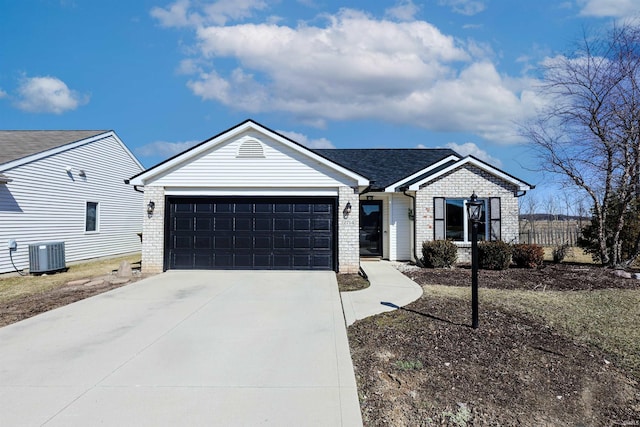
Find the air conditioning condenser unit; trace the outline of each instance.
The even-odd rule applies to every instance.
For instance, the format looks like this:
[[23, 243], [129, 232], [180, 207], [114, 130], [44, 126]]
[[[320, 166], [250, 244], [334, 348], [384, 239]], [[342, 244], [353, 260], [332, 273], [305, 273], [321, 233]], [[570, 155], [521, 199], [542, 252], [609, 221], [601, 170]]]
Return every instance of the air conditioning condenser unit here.
[[29, 264], [30, 273], [46, 273], [66, 269], [65, 252], [64, 242], [42, 242], [42, 243], [29, 244]]

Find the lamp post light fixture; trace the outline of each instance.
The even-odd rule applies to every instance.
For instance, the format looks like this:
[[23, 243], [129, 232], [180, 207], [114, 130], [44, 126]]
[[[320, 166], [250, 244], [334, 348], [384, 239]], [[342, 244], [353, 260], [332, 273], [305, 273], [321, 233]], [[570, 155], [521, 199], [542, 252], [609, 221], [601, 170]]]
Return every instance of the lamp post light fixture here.
[[478, 234], [478, 227], [481, 220], [483, 203], [477, 200], [477, 196], [474, 191], [467, 205], [469, 219], [472, 224], [472, 288], [472, 328], [477, 329], [479, 325], [478, 314], [478, 250], [477, 246]]

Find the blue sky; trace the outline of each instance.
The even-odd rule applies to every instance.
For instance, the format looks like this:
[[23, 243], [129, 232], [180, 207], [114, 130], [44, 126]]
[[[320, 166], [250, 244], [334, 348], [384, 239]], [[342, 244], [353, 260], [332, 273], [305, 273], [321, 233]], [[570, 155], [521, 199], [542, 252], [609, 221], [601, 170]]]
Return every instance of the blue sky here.
[[424, 0], [333, 1], [329, 0], [176, 0], [0, 0], [0, 129], [113, 129], [146, 167], [250, 118], [313, 148], [384, 148], [447, 147], [480, 157], [538, 187], [540, 195], [553, 186], [549, 179], [534, 171], [538, 162], [518, 133], [516, 124], [532, 117], [545, 102], [536, 92], [541, 62], [569, 51], [584, 31], [601, 31], [616, 22], [640, 15], [640, 0]]

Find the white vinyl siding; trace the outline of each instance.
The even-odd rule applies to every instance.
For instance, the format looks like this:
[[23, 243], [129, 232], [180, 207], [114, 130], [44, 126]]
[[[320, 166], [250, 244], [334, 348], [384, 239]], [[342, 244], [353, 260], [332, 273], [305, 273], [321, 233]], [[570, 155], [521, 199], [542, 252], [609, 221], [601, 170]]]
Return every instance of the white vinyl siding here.
[[[103, 138], [2, 172], [14, 181], [7, 184], [0, 184], [0, 248], [5, 248], [9, 239], [16, 239], [19, 248], [12, 255], [18, 269], [28, 268], [28, 245], [41, 242], [65, 241], [66, 262], [140, 251], [140, 241], [136, 233], [142, 231], [142, 194], [133, 190], [132, 186], [125, 184], [124, 180], [143, 170], [130, 154], [112, 134], [106, 134]], [[98, 232], [85, 232], [86, 201], [98, 202], [99, 215]], [[13, 271], [7, 250], [0, 250], [0, 272]], [[80, 170], [85, 170], [85, 178], [79, 175]], [[71, 167], [71, 172], [67, 173], [66, 167]]]
[[[152, 185], [177, 188], [307, 188], [335, 188], [346, 185], [353, 186], [353, 180], [293, 149], [263, 135], [249, 133], [216, 146], [214, 149], [158, 177], [151, 180]], [[240, 149], [248, 141], [255, 145], [258, 140], [262, 145], [264, 158], [238, 156]]]

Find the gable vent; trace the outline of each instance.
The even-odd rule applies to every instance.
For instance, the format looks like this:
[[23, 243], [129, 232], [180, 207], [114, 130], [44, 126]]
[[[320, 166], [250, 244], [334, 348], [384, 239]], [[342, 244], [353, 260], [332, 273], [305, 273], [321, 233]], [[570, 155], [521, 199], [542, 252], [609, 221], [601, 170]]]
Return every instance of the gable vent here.
[[252, 139], [243, 142], [238, 149], [237, 158], [265, 158], [262, 144], [259, 141]]

